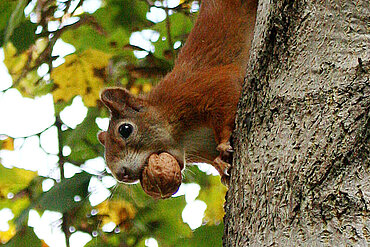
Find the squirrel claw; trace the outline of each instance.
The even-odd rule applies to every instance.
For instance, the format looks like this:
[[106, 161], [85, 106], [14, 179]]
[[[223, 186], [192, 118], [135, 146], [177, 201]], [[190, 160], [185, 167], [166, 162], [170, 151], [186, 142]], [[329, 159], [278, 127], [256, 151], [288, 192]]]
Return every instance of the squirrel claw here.
[[229, 184], [230, 179], [230, 175], [231, 165], [223, 160], [220, 153], [220, 155], [213, 161], [214, 165], [214, 166], [218, 171], [221, 177], [221, 182], [226, 186], [230, 185]]
[[223, 173], [227, 176], [230, 176], [229, 171], [229, 169], [225, 169]]
[[218, 171], [221, 177], [221, 181], [225, 186], [229, 186], [230, 176], [230, 172], [232, 167], [231, 165], [232, 159], [232, 155], [234, 151], [231, 145], [230, 146], [230, 141], [225, 141], [227, 142], [221, 142], [217, 147], [217, 151], [221, 152], [220, 153], [218, 157], [214, 160], [214, 165], [215, 167]]

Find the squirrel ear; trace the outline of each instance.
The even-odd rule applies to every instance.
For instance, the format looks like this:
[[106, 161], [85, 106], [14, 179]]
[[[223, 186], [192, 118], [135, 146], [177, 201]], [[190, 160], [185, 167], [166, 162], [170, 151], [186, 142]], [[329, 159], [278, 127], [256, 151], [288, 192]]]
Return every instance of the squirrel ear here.
[[106, 131], [102, 131], [100, 132], [99, 132], [97, 136], [100, 143], [104, 146], [105, 146], [106, 137], [107, 133]]
[[104, 104], [112, 111], [122, 112], [127, 106], [137, 111], [141, 111], [140, 110], [143, 106], [143, 100], [131, 94], [128, 90], [121, 88], [108, 88], [104, 90], [103, 90], [101, 94], [101, 99]]

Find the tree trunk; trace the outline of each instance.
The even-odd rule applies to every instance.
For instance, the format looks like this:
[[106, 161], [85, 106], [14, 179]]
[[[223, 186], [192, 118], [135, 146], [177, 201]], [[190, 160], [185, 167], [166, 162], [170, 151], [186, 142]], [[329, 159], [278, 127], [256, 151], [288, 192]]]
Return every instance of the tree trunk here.
[[316, 1], [260, 0], [251, 57], [243, 93], [239, 106], [234, 142], [235, 153], [230, 187], [226, 197], [224, 246], [370, 246], [370, 160], [369, 156], [370, 142], [369, 27], [370, 5], [368, 0], [351, 1], [347, 0]]

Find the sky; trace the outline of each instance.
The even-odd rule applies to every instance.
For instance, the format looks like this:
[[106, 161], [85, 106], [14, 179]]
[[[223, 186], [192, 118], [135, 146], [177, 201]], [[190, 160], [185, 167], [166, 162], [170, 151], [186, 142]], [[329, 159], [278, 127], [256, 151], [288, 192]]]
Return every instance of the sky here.
[[[55, 121], [52, 95], [47, 95], [33, 99], [25, 98], [15, 89], [10, 89], [1, 94], [1, 91], [11, 86], [12, 80], [3, 62], [4, 58], [3, 50], [0, 49], [0, 133], [0, 139], [6, 135], [14, 138], [21, 137], [28, 137], [15, 139], [15, 151], [0, 150], [1, 163], [7, 168], [16, 167], [34, 171], [45, 178], [42, 186], [44, 191], [49, 190], [55, 183], [55, 179], [59, 179], [59, 173], [57, 163], [58, 144], [57, 137], [57, 131], [55, 127], [51, 127]], [[62, 215], [57, 212], [46, 211], [41, 215], [34, 210], [30, 210], [28, 225], [32, 227], [37, 236], [42, 239], [51, 247], [65, 247], [65, 238], [61, 230], [57, 227], [60, 223]], [[183, 221], [193, 229], [201, 226], [206, 204], [196, 199], [200, 189], [199, 185], [193, 184], [182, 184], [179, 190], [174, 196], [185, 195], [187, 204], [182, 213]], [[81, 97], [76, 97], [71, 106], [66, 107], [60, 114], [63, 122], [71, 128], [74, 128], [83, 121], [87, 113], [87, 109], [83, 103]], [[116, 185], [116, 181], [110, 176], [105, 176], [101, 182], [93, 178], [89, 186], [91, 193], [89, 200], [92, 205], [96, 205], [108, 198], [110, 194], [109, 188]], [[106, 168], [104, 160], [100, 157], [86, 162], [83, 166], [77, 167], [71, 164], [65, 164], [65, 173], [67, 178], [82, 170], [92, 173], [102, 173]], [[131, 44], [140, 46], [148, 50], [154, 49], [149, 40], [155, 40], [156, 33], [149, 30], [133, 33], [130, 40]], [[64, 62], [63, 57], [75, 51], [74, 47], [59, 40], [56, 44], [52, 54], [62, 56], [55, 62], [54, 67]], [[78, 247], [83, 246], [93, 238], [89, 234], [80, 232], [74, 232], [70, 239], [71, 247]], [[14, 217], [9, 209], [0, 209], [0, 231], [6, 231], [9, 226], [7, 222]], [[164, 10], [152, 7], [146, 18], [156, 22], [162, 21], [165, 17]], [[93, 13], [101, 4], [101, 0], [89, 0], [83, 6], [83, 11]], [[218, 174], [214, 168], [205, 164], [199, 164], [200, 169], [212, 175]], [[102, 130], [106, 130], [109, 120], [99, 118], [96, 123]], [[147, 239], [146, 245], [152, 247], [158, 246], [156, 239]], [[112, 231], [115, 227], [114, 223], [102, 227], [108, 231]], [[169, 8], [178, 5], [179, 0], [173, 0], [168, 3]], [[25, 12], [29, 14], [35, 1], [33, 0]], [[71, 149], [64, 146], [63, 153], [67, 156]], [[47, 129], [39, 138], [33, 135]], [[146, 52], [134, 54], [140, 57], [146, 56]], [[38, 73], [43, 76], [44, 71], [40, 69]]]

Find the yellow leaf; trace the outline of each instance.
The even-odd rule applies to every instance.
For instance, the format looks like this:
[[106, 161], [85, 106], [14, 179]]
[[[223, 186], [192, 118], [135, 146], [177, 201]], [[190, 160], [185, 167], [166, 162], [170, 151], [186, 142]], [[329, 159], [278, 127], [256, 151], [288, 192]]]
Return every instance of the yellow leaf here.
[[16, 168], [9, 169], [4, 167], [0, 164], [0, 198], [2, 194], [2, 196], [6, 197], [9, 192], [16, 193], [20, 190], [28, 186], [28, 185], [33, 178], [37, 176], [37, 172], [30, 171], [22, 169]]
[[128, 225], [124, 223], [127, 223], [134, 218], [136, 214], [136, 210], [132, 204], [128, 202], [122, 200], [118, 201], [105, 201], [98, 205], [98, 214], [103, 216], [102, 225], [105, 225], [106, 223], [113, 222], [117, 225], [122, 225], [126, 226]]
[[86, 106], [95, 106], [100, 94], [100, 92], [104, 86], [104, 78], [105, 70], [108, 64], [111, 55], [105, 53], [97, 50], [90, 49], [78, 54], [72, 54], [65, 57], [65, 63], [54, 69], [51, 74], [51, 78], [57, 87], [57, 89], [53, 91], [54, 101], [68, 101], [74, 97], [74, 96], [81, 95]]
[[0, 243], [5, 243], [9, 241], [16, 233], [16, 228], [14, 224], [9, 224], [9, 228], [8, 230], [3, 232], [4, 231], [0, 231]]
[[186, 3], [187, 0], [180, 0], [179, 3], [179, 5], [183, 4], [183, 7], [185, 7], [189, 9], [191, 8], [191, 3]]
[[134, 86], [133, 85], [130, 89], [130, 92], [135, 95], [138, 95], [140, 91], [140, 89], [138, 87]]
[[13, 151], [14, 149], [14, 139], [9, 137], [4, 140], [1, 140], [0, 142], [0, 146], [2, 150], [8, 150]]
[[[5, 45], [4, 52], [4, 63], [7, 68], [9, 73], [14, 81], [17, 81], [22, 75], [22, 78], [17, 82], [16, 88], [21, 92], [23, 96], [28, 97], [32, 97], [37, 96], [41, 94], [45, 94], [49, 92], [50, 84], [48, 85], [44, 80], [40, 80], [40, 77], [37, 72], [37, 68], [34, 69], [24, 74], [24, 70], [28, 67], [28, 69], [34, 66], [36, 60], [47, 46], [48, 44], [48, 38], [41, 38], [36, 40], [35, 44], [31, 46], [31, 48], [24, 52], [20, 54], [17, 53], [17, 50], [11, 42], [9, 42]], [[27, 67], [27, 63], [29, 63]]]
[[223, 206], [225, 202], [225, 196], [227, 189], [224, 185], [222, 185], [218, 176], [211, 176], [209, 182], [210, 180], [210, 185], [207, 189], [201, 190], [200, 194], [199, 199], [206, 201], [207, 205], [207, 207], [205, 213], [205, 221], [209, 223], [210, 224], [217, 224], [221, 222], [222, 222], [224, 214], [225, 214], [223, 207]]
[[150, 92], [150, 91], [152, 88], [152, 84], [148, 83], [146, 83], [143, 85], [143, 89], [142, 89], [144, 93], [146, 93]]
[[4, 63], [6, 66], [10, 75], [12, 76], [13, 80], [18, 78], [21, 74], [26, 64], [27, 64], [28, 58], [27, 52], [23, 52], [22, 54], [17, 55], [17, 50], [15, 46], [10, 42], [9, 42], [5, 45], [4, 50]]
[[40, 77], [38, 75], [36, 70], [34, 70], [29, 72], [18, 82], [17, 89], [21, 92], [23, 96], [28, 97], [34, 97], [40, 90], [40, 89], [46, 85], [46, 82], [43, 80], [41, 80], [37, 85], [34, 83], [38, 81]]

